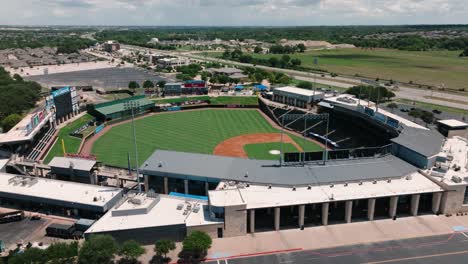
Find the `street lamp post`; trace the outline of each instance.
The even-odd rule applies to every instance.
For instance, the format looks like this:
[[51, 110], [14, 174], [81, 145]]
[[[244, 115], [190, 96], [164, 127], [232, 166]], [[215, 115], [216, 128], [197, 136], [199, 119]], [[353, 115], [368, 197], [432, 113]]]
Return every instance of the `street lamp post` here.
[[124, 108], [125, 110], [129, 110], [131, 111], [132, 121], [133, 139], [134, 143], [135, 157], [135, 168], [137, 176], [138, 193], [139, 192], [141, 192], [141, 187], [139, 170], [138, 157], [138, 151], [136, 133], [135, 123], [134, 118], [134, 114], [135, 110], [139, 110], [140, 107], [139, 102], [133, 101], [128, 101], [124, 103]]

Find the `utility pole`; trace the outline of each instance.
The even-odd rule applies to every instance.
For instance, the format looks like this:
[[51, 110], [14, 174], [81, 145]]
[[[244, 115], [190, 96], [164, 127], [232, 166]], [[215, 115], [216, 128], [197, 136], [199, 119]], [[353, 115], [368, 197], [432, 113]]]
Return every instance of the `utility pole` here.
[[138, 193], [139, 192], [141, 192], [140, 175], [139, 171], [138, 154], [137, 140], [136, 135], [136, 131], [134, 117], [134, 112], [135, 110], [139, 110], [140, 107], [139, 102], [133, 101], [128, 101], [124, 103], [124, 108], [125, 110], [129, 110], [131, 111], [132, 121], [133, 141], [134, 141], [135, 161], [135, 168], [137, 176]]

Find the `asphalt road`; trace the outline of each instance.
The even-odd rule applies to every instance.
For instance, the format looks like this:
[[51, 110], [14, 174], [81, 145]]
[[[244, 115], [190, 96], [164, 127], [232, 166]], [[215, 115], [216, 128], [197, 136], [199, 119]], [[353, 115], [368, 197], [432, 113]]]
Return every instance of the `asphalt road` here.
[[344, 263], [351, 264], [357, 263], [378, 264], [390, 263], [395, 264], [415, 264], [466, 263], [468, 262], [468, 235], [464, 233], [455, 233], [445, 235], [419, 238], [415, 239], [393, 241], [369, 244], [364, 244], [342, 247], [314, 250], [297, 251], [286, 253], [237, 258], [213, 260], [205, 263], [214, 264], [222, 263], [231, 264], [245, 264], [249, 263], [268, 264], [287, 264], [291, 263], [298, 264], [320, 263], [327, 264], [340, 264]]
[[[434, 97], [438, 97], [442, 99], [448, 99], [453, 101], [433, 99], [435, 98], [428, 98], [430, 91], [426, 90], [402, 86], [400, 86], [398, 91], [395, 91], [396, 96], [400, 98], [441, 105], [468, 110], [468, 96], [460, 95], [454, 95], [449, 93], [439, 92], [434, 92]], [[293, 70], [276, 68], [260, 65], [256, 65], [255, 67], [267, 70], [281, 72], [291, 75], [294, 79], [304, 80], [313, 82], [314, 81], [321, 84], [334, 86], [344, 88], [348, 88], [361, 83], [360, 80], [353, 78], [340, 76], [336, 77], [326, 76], [325, 78], [318, 74], [309, 73]], [[183, 52], [163, 51], [151, 49], [154, 52], [176, 55], [193, 59], [211, 61], [238, 66], [253, 67], [253, 64], [244, 63], [197, 55], [192, 54], [192, 52]], [[122, 45], [122, 47], [144, 51], [150, 50], [150, 49], [127, 45]]]

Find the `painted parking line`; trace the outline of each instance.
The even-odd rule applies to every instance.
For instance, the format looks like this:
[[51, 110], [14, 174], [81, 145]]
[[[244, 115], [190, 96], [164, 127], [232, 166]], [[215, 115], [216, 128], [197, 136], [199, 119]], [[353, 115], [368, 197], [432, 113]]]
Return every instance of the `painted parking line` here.
[[403, 258], [387, 260], [372, 262], [362, 263], [365, 264], [379, 264], [397, 262], [406, 261], [420, 259], [424, 259], [438, 257], [448, 256], [453, 255], [468, 254], [468, 250], [464, 251], [461, 251], [445, 253], [428, 255], [425, 255], [413, 257]]
[[294, 249], [277, 250], [273, 251], [269, 251], [252, 253], [235, 255], [230, 256], [226, 257], [218, 258], [208, 258], [203, 262], [207, 262], [219, 260], [225, 260], [227, 264], [228, 259], [242, 258], [249, 257], [259, 256], [268, 255], [278, 254], [292, 252], [297, 251], [301, 251], [304, 249], [302, 248], [292, 248]]

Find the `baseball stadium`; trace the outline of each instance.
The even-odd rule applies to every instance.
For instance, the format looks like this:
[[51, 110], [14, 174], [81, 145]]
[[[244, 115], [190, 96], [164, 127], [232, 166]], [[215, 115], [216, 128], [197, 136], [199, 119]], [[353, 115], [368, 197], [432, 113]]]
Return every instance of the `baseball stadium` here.
[[[100, 218], [84, 235], [110, 234], [120, 241], [132, 239], [145, 243], [157, 236], [179, 240], [192, 230], [203, 230], [213, 237], [239, 236], [251, 233], [343, 223], [413, 216], [424, 214], [450, 214], [468, 211], [467, 170], [468, 143], [466, 139], [468, 124], [446, 120], [439, 120], [439, 132], [420, 125], [380, 108], [376, 104], [345, 94], [328, 94], [291, 87], [275, 88], [272, 93], [240, 100], [236, 95], [226, 98], [204, 96], [173, 98], [169, 101], [153, 101], [144, 96], [137, 96], [99, 104], [87, 105], [86, 112], [66, 114], [54, 129], [54, 144], [34, 143], [27, 148], [40, 154], [29, 155], [36, 160], [23, 159], [16, 163], [20, 168], [30, 166], [29, 173], [42, 175], [42, 170], [52, 170], [48, 175], [70, 174], [67, 180], [106, 185], [110, 180], [119, 189], [124, 187], [144, 192], [130, 193]], [[17, 140], [11, 144], [10, 149], [17, 149]], [[60, 106], [60, 97], [56, 97], [56, 107]]]
[[[279, 150], [281, 133], [277, 127], [266, 119], [259, 110], [251, 109], [199, 109], [180, 112], [170, 112], [154, 114], [137, 118], [135, 124], [139, 158], [140, 164], [146, 160], [156, 149], [230, 156], [257, 159], [275, 159], [274, 155], [268, 154], [273, 150]], [[133, 157], [134, 153], [131, 119], [129, 121], [108, 126], [92, 141], [87, 141], [81, 153], [95, 154], [100, 161], [110, 165], [127, 167], [127, 152]], [[303, 139], [299, 136], [292, 133], [285, 133], [283, 137], [284, 147], [289, 152], [313, 151], [320, 150], [320, 146], [312, 141]]]

